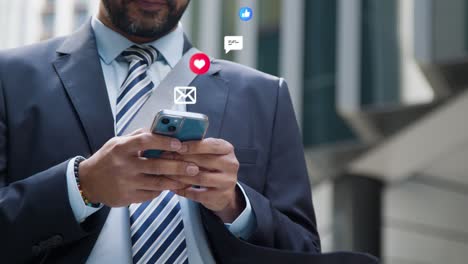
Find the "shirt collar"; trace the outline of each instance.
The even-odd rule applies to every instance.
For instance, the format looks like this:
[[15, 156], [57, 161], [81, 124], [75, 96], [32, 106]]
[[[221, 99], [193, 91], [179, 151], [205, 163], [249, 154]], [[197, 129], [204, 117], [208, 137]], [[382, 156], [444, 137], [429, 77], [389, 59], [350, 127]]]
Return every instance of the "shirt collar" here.
[[[94, 15], [91, 22], [91, 23], [96, 39], [98, 53], [101, 59], [107, 64], [111, 63], [127, 48], [135, 44], [120, 34], [109, 28], [100, 21]], [[176, 29], [159, 39], [155, 41], [145, 44], [147, 45], [151, 45], [157, 49], [162, 55], [171, 68], [174, 68], [175, 66], [182, 57], [184, 42], [184, 32], [181, 23], [179, 23]]]

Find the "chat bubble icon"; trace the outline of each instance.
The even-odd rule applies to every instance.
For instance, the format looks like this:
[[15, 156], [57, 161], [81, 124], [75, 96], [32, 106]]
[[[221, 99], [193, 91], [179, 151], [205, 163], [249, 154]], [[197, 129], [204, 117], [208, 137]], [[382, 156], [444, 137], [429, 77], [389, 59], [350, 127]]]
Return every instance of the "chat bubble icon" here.
[[224, 47], [226, 54], [231, 51], [234, 50], [242, 50], [243, 48], [243, 36], [225, 36], [224, 39]]

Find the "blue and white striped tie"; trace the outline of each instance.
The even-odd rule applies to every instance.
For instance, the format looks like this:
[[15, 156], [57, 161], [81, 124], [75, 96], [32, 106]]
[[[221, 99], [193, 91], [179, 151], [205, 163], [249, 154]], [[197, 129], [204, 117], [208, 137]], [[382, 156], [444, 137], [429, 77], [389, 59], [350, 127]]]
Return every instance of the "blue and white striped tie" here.
[[[139, 204], [132, 204], [129, 206], [131, 235], [133, 258], [134, 263], [188, 263], [187, 251], [183, 224], [180, 206], [177, 196], [173, 193], [169, 191], [164, 191], [156, 199]], [[150, 46], [132, 46], [120, 54], [129, 62], [129, 72], [120, 90], [117, 100], [116, 131], [120, 137], [125, 129], [146, 100], [150, 97], [154, 84], [146, 73], [150, 65], [159, 58], [157, 50]]]

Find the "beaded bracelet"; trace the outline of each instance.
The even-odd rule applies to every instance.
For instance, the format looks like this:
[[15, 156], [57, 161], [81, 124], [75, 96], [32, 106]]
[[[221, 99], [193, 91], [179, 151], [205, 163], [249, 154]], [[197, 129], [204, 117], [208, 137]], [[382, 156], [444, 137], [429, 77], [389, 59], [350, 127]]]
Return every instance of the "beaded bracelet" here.
[[81, 156], [77, 156], [75, 159], [74, 164], [74, 173], [76, 182], [80, 193], [83, 200], [86, 205], [95, 208], [97, 208], [101, 205], [98, 203], [93, 203], [89, 202], [89, 201], [84, 194], [82, 188], [80, 184], [79, 173], [79, 165], [82, 161], [86, 160], [85, 158]]

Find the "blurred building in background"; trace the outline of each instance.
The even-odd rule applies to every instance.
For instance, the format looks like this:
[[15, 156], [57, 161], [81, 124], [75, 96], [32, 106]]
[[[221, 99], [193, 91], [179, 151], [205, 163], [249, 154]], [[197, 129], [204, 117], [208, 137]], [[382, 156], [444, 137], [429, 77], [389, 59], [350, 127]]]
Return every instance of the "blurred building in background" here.
[[[183, 19], [184, 28], [197, 47], [214, 57], [236, 61], [287, 79], [298, 119], [302, 129], [319, 227], [324, 251], [347, 250], [365, 251], [381, 257], [385, 264], [442, 263], [465, 263], [468, 258], [468, 126], [466, 114], [468, 110], [468, 25], [468, 2], [463, 0], [270, 0], [193, 0]], [[0, 0], [0, 48], [10, 48], [70, 33], [97, 11], [98, 0]], [[244, 35], [244, 50], [224, 54], [223, 39], [225, 35]], [[238, 9], [249, 5], [254, 11], [253, 19], [247, 23], [238, 18]]]
[[33, 43], [53, 37], [65, 35], [71, 32], [84, 22], [86, 21], [89, 16], [95, 12], [99, 2], [98, 0], [20, 0], [11, 1], [4, 0], [0, 0], [0, 24], [3, 28], [0, 32], [0, 48], [8, 48]]

